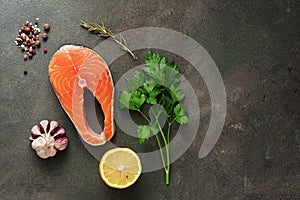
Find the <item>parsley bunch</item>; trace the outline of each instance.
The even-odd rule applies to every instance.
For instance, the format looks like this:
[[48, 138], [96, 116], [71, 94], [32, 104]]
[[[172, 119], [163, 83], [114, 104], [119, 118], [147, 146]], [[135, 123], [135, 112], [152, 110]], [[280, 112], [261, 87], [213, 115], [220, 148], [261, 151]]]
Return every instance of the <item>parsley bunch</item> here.
[[[128, 86], [128, 91], [122, 91], [119, 98], [119, 107], [139, 112], [145, 119], [149, 123], [146, 125], [139, 125], [137, 132], [140, 143], [146, 142], [152, 133], [156, 138], [159, 147], [163, 165], [166, 175], [166, 184], [169, 185], [170, 159], [170, 133], [173, 123], [184, 124], [188, 123], [188, 118], [186, 114], [186, 109], [179, 103], [184, 99], [185, 95], [182, 89], [179, 85], [180, 81], [179, 76], [180, 75], [178, 66], [174, 62], [168, 63], [165, 57], [159, 55], [151, 52], [149, 52], [145, 61], [146, 65], [142, 68], [142, 72], [136, 71], [133, 77], [126, 79]], [[154, 120], [151, 120], [143, 111], [142, 107], [146, 105], [150, 106], [149, 113], [153, 116]], [[162, 127], [159, 119], [163, 114], [167, 119], [166, 127]], [[166, 149], [165, 153], [162, 150], [162, 141]], [[155, 107], [157, 104], [161, 106]]]

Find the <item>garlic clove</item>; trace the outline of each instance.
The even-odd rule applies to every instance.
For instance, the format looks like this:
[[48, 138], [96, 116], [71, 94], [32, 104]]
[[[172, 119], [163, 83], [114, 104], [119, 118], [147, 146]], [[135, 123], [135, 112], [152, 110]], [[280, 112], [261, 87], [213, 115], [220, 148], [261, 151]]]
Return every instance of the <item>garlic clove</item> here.
[[43, 120], [40, 122], [41, 130], [42, 128], [41, 132], [43, 133], [47, 133], [48, 131], [47, 130], [49, 122], [48, 120]]
[[31, 136], [33, 135], [30, 135], [29, 139], [31, 142], [35, 140], [36, 139]]
[[55, 138], [51, 136], [50, 136], [47, 141], [48, 141], [48, 145], [47, 143], [48, 147], [50, 146], [54, 146], [55, 144]]
[[65, 137], [61, 137], [63, 138], [59, 138], [55, 140], [55, 142], [54, 146], [57, 150], [61, 151], [65, 149], [66, 149], [66, 148], [68, 144], [68, 139]]
[[32, 137], [36, 137], [41, 136], [40, 129], [39, 131], [39, 127], [40, 126], [36, 125], [31, 129], [31, 135]]
[[51, 121], [50, 123], [50, 127], [48, 132], [49, 132], [52, 136], [58, 127], [59, 129], [59, 125], [58, 122], [54, 121]]
[[55, 155], [57, 151], [54, 147], [50, 147], [46, 149], [42, 149], [36, 150], [36, 152], [39, 157], [44, 159], [55, 156]]
[[57, 130], [56, 131], [53, 136], [54, 138], [59, 137], [65, 137], [66, 136], [66, 132], [65, 129], [61, 128], [60, 128]]
[[34, 150], [37, 150], [45, 148], [47, 143], [46, 139], [42, 137], [39, 137], [33, 141], [31, 145]]

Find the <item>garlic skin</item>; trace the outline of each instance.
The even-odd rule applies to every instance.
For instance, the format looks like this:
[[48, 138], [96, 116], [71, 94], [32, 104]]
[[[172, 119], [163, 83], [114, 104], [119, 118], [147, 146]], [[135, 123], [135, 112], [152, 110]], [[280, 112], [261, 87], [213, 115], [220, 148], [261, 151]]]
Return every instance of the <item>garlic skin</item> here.
[[59, 124], [55, 121], [42, 120], [39, 125], [35, 125], [31, 130], [31, 134], [29, 138], [31, 142], [31, 146], [36, 152], [39, 157], [44, 159], [55, 156], [57, 152], [66, 149], [66, 148], [68, 144], [68, 140], [66, 136], [66, 133], [64, 129], [59, 127]]

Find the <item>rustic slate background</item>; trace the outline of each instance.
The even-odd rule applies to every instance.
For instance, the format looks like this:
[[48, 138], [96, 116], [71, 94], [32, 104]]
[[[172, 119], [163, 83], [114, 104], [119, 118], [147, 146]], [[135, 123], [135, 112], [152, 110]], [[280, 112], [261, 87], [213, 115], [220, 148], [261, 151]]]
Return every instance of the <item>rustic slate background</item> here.
[[[46, 0], [6, 1], [2, 0], [0, 10], [1, 26], [0, 37], [1, 44], [0, 48], [1, 62], [0, 68], [1, 106], [0, 175], [0, 199], [163, 199], [299, 199], [300, 161], [300, 117], [299, 113], [300, 59], [300, 3], [295, 0], [252, 1], [210, 0], [165, 1], [161, 0], [144, 1], [136, 0], [104, 1], [98, 0], [72, 1]], [[47, 68], [51, 57], [58, 48], [65, 44], [80, 44], [92, 48], [104, 40], [88, 33], [78, 25], [81, 20], [99, 22], [103, 19], [116, 33], [134, 28], [152, 26], [164, 27], [185, 33], [205, 47], [215, 61], [222, 75], [226, 88], [228, 104], [228, 111], [223, 134], [212, 152], [201, 161], [197, 156], [209, 118], [209, 97], [202, 80], [199, 81], [198, 96], [203, 115], [196, 139], [186, 153], [172, 165], [171, 183], [168, 187], [164, 183], [164, 175], [162, 170], [143, 174], [134, 186], [122, 191], [109, 188], [100, 180], [98, 173], [98, 161], [89, 154], [82, 144], [72, 124], [60, 106], [48, 80]], [[43, 119], [56, 119], [67, 130], [70, 141], [69, 149], [60, 153], [54, 159], [40, 160], [31, 149], [28, 139], [31, 127]], [[22, 52], [13, 44], [17, 31], [26, 20], [34, 20], [38, 16], [41, 23], [46, 22], [51, 25], [49, 40], [42, 44], [49, 49], [45, 55], [40, 48], [34, 59], [24, 62]], [[130, 57], [125, 55], [110, 66], [115, 80], [134, 65]], [[136, 140], [128, 137], [119, 130], [113, 142], [135, 148]], [[192, 69], [184, 68], [186, 63], [175, 56], [165, 53], [179, 62], [183, 73], [193, 81]], [[143, 59], [146, 50], [136, 52]], [[24, 70], [28, 72], [25, 77]]]

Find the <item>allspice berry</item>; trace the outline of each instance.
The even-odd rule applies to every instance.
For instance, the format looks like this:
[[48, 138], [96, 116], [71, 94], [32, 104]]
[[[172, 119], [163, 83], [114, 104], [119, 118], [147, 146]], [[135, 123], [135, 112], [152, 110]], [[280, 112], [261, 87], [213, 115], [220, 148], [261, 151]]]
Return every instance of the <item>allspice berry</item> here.
[[44, 24], [44, 26], [43, 26], [45, 31], [49, 31], [50, 29], [50, 25], [48, 24]]
[[42, 36], [43, 40], [47, 40], [48, 36], [48, 34], [47, 33], [43, 33]]

